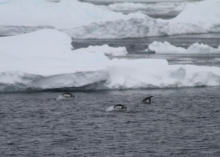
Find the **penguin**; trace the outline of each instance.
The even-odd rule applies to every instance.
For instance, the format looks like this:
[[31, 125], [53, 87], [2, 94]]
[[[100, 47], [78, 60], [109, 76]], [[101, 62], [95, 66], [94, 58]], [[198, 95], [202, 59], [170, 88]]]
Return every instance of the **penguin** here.
[[108, 107], [106, 110], [106, 112], [117, 111], [126, 111], [127, 109], [128, 108], [121, 104], [116, 104], [116, 105]]
[[143, 105], [144, 104], [151, 104], [151, 98], [154, 96], [150, 96], [145, 98], [142, 100]]
[[120, 104], [116, 104], [115, 106], [114, 104], [114, 109], [117, 110], [126, 110], [127, 109], [124, 105]]
[[62, 97], [69, 98], [75, 98], [73, 97], [75, 96], [70, 93], [64, 93], [63, 92]]
[[74, 98], [74, 97], [75, 96], [70, 93], [63, 93], [63, 94], [56, 98], [56, 100], [70, 100]]

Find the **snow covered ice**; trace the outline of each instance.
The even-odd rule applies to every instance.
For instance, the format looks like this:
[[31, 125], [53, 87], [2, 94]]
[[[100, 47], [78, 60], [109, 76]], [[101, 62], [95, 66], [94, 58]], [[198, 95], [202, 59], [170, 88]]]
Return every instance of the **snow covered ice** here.
[[[138, 38], [140, 37], [159, 36], [179, 34], [204, 33], [216, 32], [220, 32], [220, 26], [219, 28], [220, 22], [220, 0], [210, 0], [208, 1], [204, 1], [192, 3], [187, 5], [186, 7], [176, 18], [169, 20], [153, 19], [147, 16], [140, 16], [132, 17], [128, 19], [123, 19], [125, 18], [104, 22], [97, 22], [79, 27], [69, 29], [66, 31], [68, 35], [78, 38], [130, 38], [134, 37]], [[201, 16], [201, 12], [203, 13]]]
[[167, 61], [163, 59], [109, 59], [104, 52], [111, 52], [112, 49], [108, 46], [104, 46], [106, 50], [104, 50], [102, 45], [99, 52], [94, 52], [94, 47], [91, 47], [92, 50], [81, 49], [72, 50], [71, 42], [71, 38], [64, 33], [54, 30], [46, 29], [27, 34], [8, 37], [4, 37], [0, 38], [0, 53], [1, 57], [0, 66], [0, 76], [1, 92], [10, 91], [42, 90], [49, 89], [64, 89], [68, 88], [77, 89], [85, 89], [89, 88], [94, 89], [117, 89], [140, 88], [157, 88], [178, 87], [211, 86], [220, 86], [220, 68], [214, 67], [197, 66], [191, 65], [169, 65]]
[[156, 41], [154, 42], [147, 47], [149, 48], [145, 51], [152, 50], [156, 52], [154, 53], [161, 54], [220, 54], [220, 47], [218, 48], [213, 48], [207, 45], [203, 44], [195, 43], [190, 46], [186, 49], [181, 47], [178, 47], [174, 46], [167, 42], [158, 42]]
[[107, 45], [103, 45], [101, 46], [90, 46], [87, 48], [83, 48], [75, 50], [74, 52], [91, 52], [89, 53], [100, 52], [106, 54], [104, 55], [113, 56], [124, 56], [128, 54], [127, 49], [125, 47], [121, 47], [113, 48], [115, 47], [110, 47]]
[[91, 4], [80, 2], [76, 0], [68, 1], [70, 0], [63, 0], [58, 3], [50, 3], [43, 0], [21, 0], [17, 1], [11, 0], [0, 0], [0, 35], [14, 35], [33, 31], [45, 28], [52, 28], [60, 30], [75, 38], [134, 38], [153, 36], [159, 36], [179, 34], [199, 33], [220, 32], [220, 0], [208, 0], [196, 2], [188, 4], [176, 18], [169, 20], [153, 19], [141, 13], [136, 13], [125, 15], [121, 13], [112, 11], [105, 7], [98, 6]]
[[123, 15], [122, 13], [116, 13], [107, 9], [92, 4], [80, 2], [77, 0], [63, 0], [58, 3], [51, 3], [44, 0], [20, 0], [16, 1], [12, 0], [0, 0], [0, 35], [14, 35], [19, 34], [26, 33], [37, 30], [47, 28], [52, 28], [62, 30], [69, 28], [73, 28], [90, 24], [90, 23], [104, 21], [110, 21], [120, 19], [128, 19], [132, 17], [140, 17], [145, 16], [139, 13], [127, 15]]

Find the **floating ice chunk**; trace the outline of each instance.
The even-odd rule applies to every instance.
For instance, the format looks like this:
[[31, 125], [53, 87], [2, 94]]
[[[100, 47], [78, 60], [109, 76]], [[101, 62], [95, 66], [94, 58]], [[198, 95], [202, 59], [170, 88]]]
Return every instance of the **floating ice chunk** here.
[[158, 59], [115, 59], [111, 60], [102, 53], [98, 52], [91, 53], [89, 52], [75, 52], [71, 46], [71, 38], [65, 34], [55, 30], [42, 30], [40, 31], [23, 35], [0, 38], [0, 91], [5, 92], [35, 90], [33, 91], [52, 89], [106, 89], [152, 88], [183, 87], [206, 86], [220, 86], [220, 68], [215, 67], [211, 67], [188, 65], [169, 65], [166, 60]]
[[201, 43], [202, 44], [196, 43], [194, 43], [194, 44], [190, 46], [187, 50], [188, 52], [197, 53], [209, 54], [212, 53], [220, 53], [220, 49], [216, 49], [209, 46]]
[[187, 49], [179, 47], [174, 46], [167, 42], [158, 42], [156, 41], [154, 42], [147, 47], [149, 48], [145, 51], [151, 50], [155, 51], [158, 54], [213, 54], [220, 53], [220, 49], [218, 48], [216, 48], [216, 49], [204, 44], [195, 43], [193, 44], [189, 47]]
[[176, 47], [167, 42], [161, 43], [163, 42], [159, 42], [155, 41], [147, 47], [149, 48], [147, 49], [155, 51], [155, 53], [172, 53], [170, 54], [175, 53], [186, 53], [186, 49], [180, 47]]
[[71, 50], [72, 49], [71, 42], [71, 38], [64, 33], [54, 30], [46, 29], [27, 34], [9, 37], [4, 37], [0, 38], [0, 52], [1, 56], [0, 61], [0, 72], [11, 71], [20, 71], [26, 73], [36, 74], [43, 75], [53, 75], [65, 73], [72, 73], [78, 71], [100, 70], [104, 69], [103, 64], [105, 64], [110, 60], [102, 53], [98, 52], [93, 54], [86, 52], [82, 52], [79, 54]]
[[74, 52], [88, 52], [92, 53], [97, 52], [104, 53], [105, 55], [114, 56], [124, 56], [128, 54], [127, 49], [124, 47], [116, 47], [118, 48], [111, 47], [107, 45], [104, 45], [100, 46], [90, 46], [87, 48], [83, 48], [75, 50]]

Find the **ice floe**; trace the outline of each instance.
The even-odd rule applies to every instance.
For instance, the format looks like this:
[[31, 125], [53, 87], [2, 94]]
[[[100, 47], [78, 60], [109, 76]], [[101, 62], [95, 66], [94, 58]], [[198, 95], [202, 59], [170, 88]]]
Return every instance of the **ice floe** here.
[[90, 46], [87, 48], [81, 48], [73, 51], [75, 52], [79, 52], [77, 53], [84, 52], [88, 52], [92, 53], [97, 52], [103, 53], [108, 56], [124, 56], [128, 54], [127, 49], [124, 47], [111, 47], [107, 45], [103, 45], [101, 46]]
[[173, 45], [172, 45], [168, 42], [158, 42], [156, 41], [154, 42], [147, 47], [149, 48], [145, 51], [151, 50], [156, 52], [154, 53], [161, 54], [220, 54], [220, 48], [213, 48], [207, 45], [203, 44], [195, 43], [190, 46], [186, 49], [181, 47], [177, 47]]
[[110, 59], [101, 52], [93, 52], [95, 53], [73, 50], [72, 51], [71, 38], [64, 33], [54, 30], [50, 30], [46, 29], [23, 35], [8, 37], [4, 37], [0, 38], [0, 92], [38, 90], [69, 89], [92, 89], [96, 90], [101, 89], [117, 89], [140, 88], [192, 87], [199, 86], [220, 86], [220, 68], [216, 67], [211, 67], [188, 65], [169, 65], [167, 61], [162, 59]]

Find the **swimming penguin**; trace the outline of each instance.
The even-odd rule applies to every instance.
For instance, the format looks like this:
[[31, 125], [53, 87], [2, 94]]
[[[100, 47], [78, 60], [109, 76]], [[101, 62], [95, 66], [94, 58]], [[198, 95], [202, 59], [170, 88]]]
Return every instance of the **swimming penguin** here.
[[56, 98], [56, 100], [70, 100], [74, 98], [74, 97], [75, 96], [70, 93], [63, 93], [63, 94]]
[[150, 96], [145, 98], [142, 100], [142, 103], [147, 104], [151, 104], [151, 98], [154, 96]]
[[120, 104], [116, 104], [114, 107], [115, 110], [126, 110], [127, 109], [124, 105]]
[[116, 111], [126, 111], [127, 109], [124, 105], [120, 104], [116, 104], [116, 105], [108, 107], [106, 110], [107, 112]]

